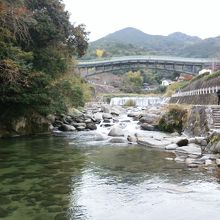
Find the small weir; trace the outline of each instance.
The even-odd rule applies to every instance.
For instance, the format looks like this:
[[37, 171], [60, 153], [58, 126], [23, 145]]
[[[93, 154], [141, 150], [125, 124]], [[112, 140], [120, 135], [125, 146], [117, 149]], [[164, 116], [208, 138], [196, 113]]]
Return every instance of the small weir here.
[[113, 106], [123, 106], [127, 104], [128, 102], [132, 102], [135, 106], [143, 107], [155, 105], [159, 105], [167, 103], [169, 100], [170, 99], [166, 97], [154, 96], [156, 97], [152, 97], [148, 96], [150, 97], [116, 97], [111, 99], [110, 105]]

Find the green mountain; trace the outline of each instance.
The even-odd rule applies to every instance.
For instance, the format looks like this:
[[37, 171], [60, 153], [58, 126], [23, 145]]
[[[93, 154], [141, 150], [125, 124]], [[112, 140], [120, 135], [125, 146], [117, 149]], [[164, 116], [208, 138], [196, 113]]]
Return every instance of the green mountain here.
[[150, 35], [131, 27], [129, 27], [110, 34], [100, 39], [90, 43], [87, 55], [83, 58], [92, 58], [96, 57], [96, 51], [97, 49], [105, 51], [102, 56], [112, 57], [110, 56], [140, 55], [164, 55], [175, 56], [198, 57], [213, 57], [217, 55], [220, 50], [220, 37], [215, 38], [211, 38], [203, 40], [198, 37], [190, 36], [180, 32], [176, 32], [171, 34], [167, 36], [157, 35]]

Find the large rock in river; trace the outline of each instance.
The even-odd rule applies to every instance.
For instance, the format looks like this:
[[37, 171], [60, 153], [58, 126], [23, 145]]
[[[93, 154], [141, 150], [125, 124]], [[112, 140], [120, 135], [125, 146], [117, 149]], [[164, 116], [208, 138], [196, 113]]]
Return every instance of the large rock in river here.
[[110, 130], [110, 131], [108, 135], [108, 136], [119, 137], [124, 136], [124, 132], [123, 129], [119, 128], [121, 127], [115, 126]]
[[64, 124], [62, 125], [58, 128], [60, 131], [68, 132], [69, 131], [74, 131], [77, 129], [73, 126]]

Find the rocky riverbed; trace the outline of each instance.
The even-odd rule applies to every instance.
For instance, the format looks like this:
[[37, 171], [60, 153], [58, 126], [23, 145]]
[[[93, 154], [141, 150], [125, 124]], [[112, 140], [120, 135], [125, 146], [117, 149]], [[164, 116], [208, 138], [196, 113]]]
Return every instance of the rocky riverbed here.
[[[88, 103], [84, 112], [75, 111], [73, 114], [54, 116], [50, 118], [52, 124], [51, 128], [54, 135], [59, 136], [71, 135], [86, 142], [105, 145], [106, 144], [112, 144], [117, 145], [132, 143], [132, 144], [136, 143], [147, 147], [163, 149], [165, 151], [169, 151], [176, 155], [174, 160], [179, 163], [184, 163], [191, 168], [196, 168], [203, 167], [206, 169], [213, 167], [220, 166], [220, 156], [217, 150], [216, 154], [212, 154], [211, 147], [207, 151], [207, 146], [209, 146], [210, 136], [214, 136], [211, 132], [209, 136], [201, 137], [189, 137], [183, 133], [185, 132], [179, 133], [175, 132], [171, 133], [164, 133], [159, 130], [159, 122], [166, 111], [166, 106], [161, 105], [142, 107], [131, 107], [111, 106], [107, 104], [99, 103]], [[74, 141], [69, 143], [74, 145]]]

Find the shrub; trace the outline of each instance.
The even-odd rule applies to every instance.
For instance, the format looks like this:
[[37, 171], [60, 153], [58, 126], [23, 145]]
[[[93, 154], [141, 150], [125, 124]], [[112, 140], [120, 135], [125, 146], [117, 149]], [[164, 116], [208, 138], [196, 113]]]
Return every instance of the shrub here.
[[187, 111], [178, 107], [172, 107], [170, 110], [163, 115], [159, 122], [159, 129], [162, 131], [169, 132], [171, 133], [177, 131], [175, 132], [181, 133], [183, 129], [183, 125], [185, 117], [186, 117]]

